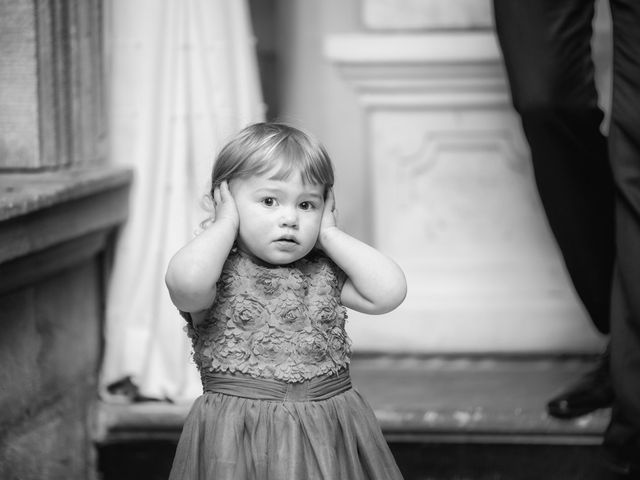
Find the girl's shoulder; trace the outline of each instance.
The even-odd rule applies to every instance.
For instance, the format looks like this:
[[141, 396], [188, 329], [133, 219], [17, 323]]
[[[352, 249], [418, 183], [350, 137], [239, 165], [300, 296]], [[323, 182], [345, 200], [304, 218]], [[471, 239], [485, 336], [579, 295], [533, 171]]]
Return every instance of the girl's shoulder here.
[[321, 250], [315, 249], [305, 257], [299, 261], [303, 264], [302, 269], [311, 277], [330, 283], [335, 283], [339, 289], [341, 289], [346, 279], [346, 275], [342, 269], [327, 255]]
[[302, 264], [312, 266], [321, 269], [325, 268], [334, 270], [339, 268], [328, 255], [319, 249], [314, 249], [302, 259], [295, 263], [301, 262]]

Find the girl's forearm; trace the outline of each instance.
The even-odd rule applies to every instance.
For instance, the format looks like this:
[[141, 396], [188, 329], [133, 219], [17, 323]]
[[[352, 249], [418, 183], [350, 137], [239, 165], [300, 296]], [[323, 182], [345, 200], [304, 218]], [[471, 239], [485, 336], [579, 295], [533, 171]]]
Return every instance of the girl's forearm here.
[[367, 313], [384, 313], [394, 309], [403, 301], [406, 295], [406, 280], [404, 274], [398, 265], [392, 260], [372, 247], [349, 235], [335, 226], [321, 231], [320, 244], [329, 257], [346, 273], [356, 293], [355, 298], [345, 298], [345, 306]]
[[221, 220], [215, 222], [208, 228], [194, 238], [176, 253], [169, 262], [165, 278], [173, 303], [181, 310], [189, 312], [201, 311], [209, 307], [215, 298], [216, 284], [222, 271], [223, 266], [236, 238], [237, 228], [232, 222]]

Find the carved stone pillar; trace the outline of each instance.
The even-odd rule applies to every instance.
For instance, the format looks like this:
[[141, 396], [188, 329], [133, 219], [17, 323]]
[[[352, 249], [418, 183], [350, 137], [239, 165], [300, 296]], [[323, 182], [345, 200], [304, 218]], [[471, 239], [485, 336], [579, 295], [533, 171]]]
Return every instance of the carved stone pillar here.
[[454, 353], [508, 352], [512, 353], [575, 352], [598, 350], [602, 340], [593, 329], [575, 295], [546, 222], [533, 181], [528, 149], [523, 139], [519, 120], [512, 110], [500, 53], [491, 25], [489, 2], [438, 0], [365, 0], [362, 6], [363, 19], [370, 32], [325, 36], [325, 54], [356, 94], [365, 122], [369, 186], [372, 209], [373, 244], [400, 262], [407, 274], [409, 287], [408, 299], [398, 310], [380, 317], [351, 316], [351, 333], [359, 349]]

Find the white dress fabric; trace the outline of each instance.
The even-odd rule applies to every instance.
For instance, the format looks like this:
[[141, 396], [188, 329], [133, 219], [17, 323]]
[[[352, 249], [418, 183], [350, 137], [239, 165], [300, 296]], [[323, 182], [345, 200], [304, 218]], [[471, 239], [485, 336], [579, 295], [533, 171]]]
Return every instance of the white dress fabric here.
[[130, 166], [134, 172], [134, 182], [129, 201], [129, 218], [118, 238], [113, 269], [109, 277], [106, 314], [106, 350], [101, 379], [103, 387], [128, 376], [132, 378], [141, 395], [178, 401], [195, 399], [201, 392], [201, 383], [190, 357], [190, 345], [182, 329], [183, 323], [171, 302], [163, 280], [169, 258], [193, 236], [194, 229], [208, 215], [202, 204], [203, 196], [207, 193], [212, 163], [215, 155], [233, 133], [250, 123], [263, 120], [264, 113], [248, 6], [241, 0], [114, 0], [105, 4], [109, 130], [109, 157], [112, 164]]

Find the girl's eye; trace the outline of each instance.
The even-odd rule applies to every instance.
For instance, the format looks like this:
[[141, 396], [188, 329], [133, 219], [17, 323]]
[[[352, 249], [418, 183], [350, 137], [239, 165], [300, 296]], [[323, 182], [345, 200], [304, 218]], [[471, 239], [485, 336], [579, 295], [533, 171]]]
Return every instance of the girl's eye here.
[[315, 206], [310, 202], [305, 202], [307, 201], [303, 202], [298, 206], [303, 210], [309, 210], [313, 208]]
[[262, 200], [262, 202], [263, 204], [268, 207], [274, 206], [276, 203], [276, 202], [275, 198], [271, 197], [267, 197]]

